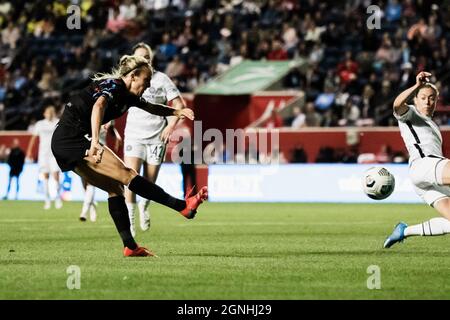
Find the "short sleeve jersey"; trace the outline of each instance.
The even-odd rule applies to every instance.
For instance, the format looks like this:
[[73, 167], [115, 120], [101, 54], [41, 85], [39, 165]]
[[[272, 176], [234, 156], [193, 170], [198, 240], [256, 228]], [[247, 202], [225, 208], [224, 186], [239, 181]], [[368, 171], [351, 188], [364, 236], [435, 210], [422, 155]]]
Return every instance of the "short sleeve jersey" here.
[[[148, 113], [141, 109], [135, 107], [131, 107], [128, 112], [124, 136], [126, 140], [141, 141], [148, 143], [161, 143], [160, 134], [167, 124], [166, 118]], [[168, 76], [161, 72], [158, 71], [153, 74], [149, 88], [147, 88], [142, 97], [148, 102], [160, 104], [166, 104], [180, 95], [179, 91], [175, 85]]]
[[413, 105], [408, 105], [408, 111], [402, 115], [397, 115], [394, 111], [394, 116], [397, 118], [401, 134], [410, 156], [409, 161], [411, 163], [417, 159], [432, 155], [442, 157], [442, 136], [436, 123], [429, 117], [420, 114]]
[[146, 103], [142, 98], [132, 94], [126, 89], [125, 84], [122, 79], [108, 79], [101, 81], [94, 81], [87, 87], [75, 94], [65, 106], [65, 109], [62, 117], [61, 122], [75, 127], [83, 132], [91, 133], [91, 117], [92, 109], [97, 99], [102, 96], [106, 98], [107, 104], [102, 122], [104, 124], [123, 115], [130, 107]]
[[57, 123], [60, 120], [56, 118], [50, 121], [46, 119], [40, 120], [36, 122], [33, 134], [39, 137], [39, 158], [48, 156], [52, 154], [51, 149], [51, 143], [52, 135]]

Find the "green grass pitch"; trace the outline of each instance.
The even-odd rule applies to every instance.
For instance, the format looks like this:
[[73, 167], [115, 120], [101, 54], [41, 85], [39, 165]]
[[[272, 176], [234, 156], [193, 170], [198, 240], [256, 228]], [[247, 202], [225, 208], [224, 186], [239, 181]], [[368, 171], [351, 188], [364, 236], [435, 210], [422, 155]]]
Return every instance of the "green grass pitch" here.
[[[99, 203], [99, 220], [95, 223], [77, 221], [81, 203], [65, 203], [64, 209], [44, 211], [41, 202], [2, 201], [0, 205], [0, 299], [273, 299], [450, 299], [450, 237], [420, 237], [410, 238], [388, 250], [381, 248], [383, 241], [400, 219], [415, 224], [435, 216], [435, 212], [425, 205], [355, 204], [230, 204], [206, 203], [194, 220], [189, 220], [157, 204], [152, 204], [152, 226], [149, 232], [138, 231], [137, 240], [157, 253], [160, 258], [123, 258], [119, 236], [107, 211], [106, 203]], [[381, 288], [371, 290], [366, 287], [370, 274], [366, 271], [371, 264], [380, 267]], [[80, 268], [80, 289], [69, 290], [66, 283], [69, 276], [66, 269], [73, 264]]]

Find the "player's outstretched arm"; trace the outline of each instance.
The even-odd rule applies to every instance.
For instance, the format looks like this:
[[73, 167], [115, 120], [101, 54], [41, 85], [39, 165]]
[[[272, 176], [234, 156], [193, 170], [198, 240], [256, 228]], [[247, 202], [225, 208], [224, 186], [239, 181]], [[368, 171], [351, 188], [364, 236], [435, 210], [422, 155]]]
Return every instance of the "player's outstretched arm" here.
[[402, 115], [407, 112], [408, 108], [406, 104], [406, 103], [409, 99], [416, 91], [418, 89], [425, 83], [429, 81], [429, 78], [432, 74], [427, 72], [423, 71], [416, 75], [416, 84], [413, 86], [407, 89], [398, 95], [393, 104], [394, 112], [398, 115]]
[[156, 115], [161, 116], [176, 116], [176, 117], [181, 119], [188, 118], [188, 119], [193, 120], [194, 118], [194, 114], [192, 110], [188, 108], [178, 109], [172, 108], [168, 106], [160, 104], [151, 103], [147, 102], [142, 99], [138, 105], [137, 103], [137, 107], [143, 110]]
[[37, 135], [33, 134], [28, 145], [28, 146], [26, 154], [26, 158], [29, 159], [33, 159], [32, 151], [35, 143], [36, 141]]

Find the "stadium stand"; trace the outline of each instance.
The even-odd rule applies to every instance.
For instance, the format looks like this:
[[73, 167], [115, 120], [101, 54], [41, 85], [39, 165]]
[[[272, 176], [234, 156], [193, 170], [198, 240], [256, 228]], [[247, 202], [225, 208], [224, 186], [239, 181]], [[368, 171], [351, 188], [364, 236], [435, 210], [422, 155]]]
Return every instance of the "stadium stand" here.
[[[450, 24], [450, 6], [444, 1], [398, 0], [376, 1], [380, 11], [380, 29], [366, 28], [368, 1], [263, 0], [257, 1], [180, 0], [70, 1], [4, 1], [0, 2], [0, 130], [27, 130], [40, 117], [42, 107], [49, 102], [61, 106], [72, 90], [85, 86], [93, 72], [109, 70], [138, 40], [148, 42], [155, 51], [155, 67], [170, 75], [181, 91], [194, 93], [207, 82], [244, 60], [303, 60], [308, 62], [292, 69], [283, 79], [283, 88], [302, 92], [305, 101], [282, 111], [283, 121], [277, 121], [276, 126], [291, 126], [294, 118], [305, 127], [314, 126], [338, 127], [361, 126], [396, 126], [391, 110], [392, 97], [399, 91], [411, 85], [417, 72], [425, 69], [434, 74], [441, 96], [435, 121], [442, 126], [448, 124], [450, 62], [449, 58]], [[81, 29], [67, 28], [68, 7], [72, 4], [79, 5], [81, 16]]]

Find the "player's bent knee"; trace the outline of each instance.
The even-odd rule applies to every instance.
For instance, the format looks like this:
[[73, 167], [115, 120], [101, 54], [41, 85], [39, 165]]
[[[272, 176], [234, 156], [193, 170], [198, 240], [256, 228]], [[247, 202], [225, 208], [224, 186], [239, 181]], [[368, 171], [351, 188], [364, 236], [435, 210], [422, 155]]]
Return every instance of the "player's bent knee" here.
[[124, 196], [124, 189], [123, 185], [119, 184], [115, 184], [111, 186], [110, 190], [108, 190], [108, 193], [109, 197], [120, 196]]
[[122, 168], [121, 173], [120, 180], [123, 185], [128, 185], [134, 177], [136, 177], [138, 174], [135, 169], [128, 167], [123, 167], [123, 170]]
[[433, 205], [434, 208], [444, 217], [450, 220], [450, 198], [446, 197], [436, 201]]

